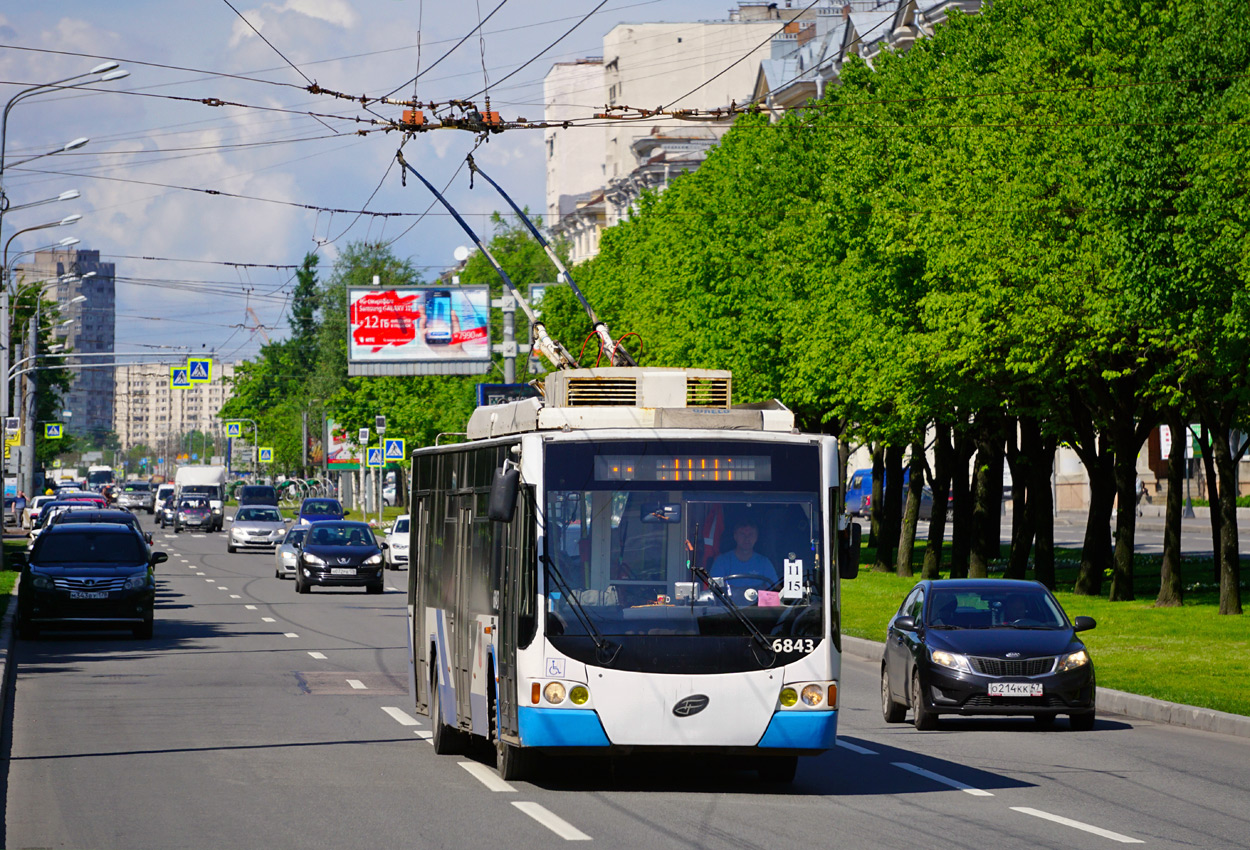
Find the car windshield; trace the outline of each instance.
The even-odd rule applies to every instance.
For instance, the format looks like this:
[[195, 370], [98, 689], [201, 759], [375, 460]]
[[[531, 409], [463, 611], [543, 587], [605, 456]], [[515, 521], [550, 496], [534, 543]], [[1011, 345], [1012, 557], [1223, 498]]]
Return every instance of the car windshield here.
[[207, 509], [208, 505], [207, 501], [203, 500], [186, 500], [184, 499], [179, 506], [179, 510], [194, 510]]
[[124, 488], [124, 492], [150, 492], [150, 485], [146, 483], [138, 483], [136, 484], [127, 484]]
[[299, 545], [305, 538], [307, 531], [305, 528], [295, 528], [290, 531], [284, 541], [284, 543], [292, 545]]
[[391, 533], [394, 534], [399, 534], [408, 533], [409, 529], [409, 519], [401, 519], [396, 521], [392, 528]]
[[328, 500], [317, 500], [305, 502], [301, 512], [304, 514], [339, 514], [342, 512], [340, 506], [336, 501]]
[[347, 546], [376, 546], [371, 530], [362, 526], [343, 526], [329, 525], [327, 526], [315, 526], [309, 533], [309, 542], [314, 545]]
[[132, 533], [110, 533], [90, 531], [77, 531], [57, 534], [54, 530], [40, 537], [30, 558], [31, 563], [43, 565], [62, 564], [98, 564], [117, 563], [134, 564], [146, 562], [146, 555], [139, 538]]
[[236, 522], [244, 522], [248, 521], [257, 522], [267, 522], [278, 523], [283, 521], [279, 511], [274, 508], [261, 508], [249, 507], [239, 509], [235, 518]]
[[1054, 599], [1043, 590], [1022, 589], [946, 590], [936, 587], [932, 593], [928, 608], [928, 623], [934, 629], [987, 629], [1000, 628], [1059, 629], [1068, 627], [1067, 619]]

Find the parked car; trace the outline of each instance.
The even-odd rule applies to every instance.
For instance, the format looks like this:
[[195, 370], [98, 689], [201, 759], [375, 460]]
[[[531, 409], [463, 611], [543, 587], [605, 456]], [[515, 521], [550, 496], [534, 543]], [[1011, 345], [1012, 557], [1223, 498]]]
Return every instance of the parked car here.
[[215, 518], [208, 498], [201, 496], [192, 496], [179, 499], [173, 522], [175, 533], [179, 533], [185, 528], [196, 528], [211, 532], [215, 527]]
[[279, 499], [277, 491], [272, 485], [240, 485], [235, 492], [237, 503], [240, 507], [251, 505], [279, 506]]
[[391, 569], [407, 568], [409, 559], [409, 549], [410, 515], [401, 515], [396, 520], [389, 531], [386, 540], [388, 547], [386, 551], [387, 566]]
[[116, 504], [121, 507], [133, 510], [145, 510], [150, 514], [154, 514], [155, 504], [155, 495], [151, 483], [134, 481], [124, 483], [117, 495]]
[[18, 599], [18, 630], [22, 639], [35, 639], [43, 628], [76, 626], [129, 628], [140, 639], [150, 638], [153, 632], [155, 587], [154, 567], [168, 558], [164, 552], [152, 552], [142, 539], [126, 526], [112, 523], [61, 523], [46, 530], [30, 553], [22, 569]]
[[1028, 715], [1047, 725], [1059, 714], [1067, 714], [1071, 729], [1088, 732], [1094, 726], [1096, 686], [1093, 665], [1087, 650], [1075, 634], [1096, 627], [1093, 618], [1077, 617], [1071, 622], [1050, 592], [1038, 582], [997, 579], [953, 579], [920, 582], [911, 590], [889, 623], [881, 668], [882, 713], [887, 723], [901, 723], [910, 707], [916, 729], [933, 729], [942, 714], [975, 715]]
[[297, 520], [298, 523], [308, 524], [314, 522], [329, 520], [343, 520], [344, 512], [339, 500], [321, 497], [305, 498], [301, 504]]
[[143, 538], [146, 544], [150, 545], [154, 542], [151, 533], [143, 530], [134, 514], [127, 510], [116, 508], [102, 509], [92, 508], [84, 510], [64, 511], [56, 514], [49, 519], [49, 528], [68, 522], [79, 523], [107, 523], [123, 525], [128, 527]]
[[[846, 486], [845, 503], [845, 511], [853, 516], [866, 516], [870, 515], [873, 484], [872, 468], [857, 469], [848, 479]], [[933, 501], [932, 492], [927, 486], [922, 491], [919, 519], [926, 522], [931, 518]], [[904, 473], [904, 490], [902, 500], [902, 510], [906, 510], [907, 488], [910, 478], [910, 468], [905, 468]]]
[[42, 533], [44, 529], [50, 525], [58, 514], [65, 511], [84, 511], [100, 509], [100, 506], [92, 502], [80, 500], [65, 500], [56, 499], [43, 505], [38, 516], [34, 522], [30, 531], [28, 549], [33, 548], [35, 542]]
[[26, 529], [31, 529], [39, 514], [41, 512], [42, 506], [56, 499], [55, 495], [39, 495], [31, 499], [23, 512], [22, 517], [21, 526]]
[[286, 534], [286, 525], [289, 520], [284, 520], [278, 508], [265, 505], [250, 505], [238, 509], [233, 519], [227, 518], [231, 525], [227, 538], [227, 552], [234, 553], [240, 549], [261, 548], [275, 548]]
[[378, 543], [367, 523], [341, 520], [315, 522], [308, 527], [308, 532], [299, 547], [299, 559], [295, 578], [296, 592], [308, 593], [313, 585], [332, 586], [364, 586], [369, 593], [382, 593], [384, 586], [383, 576], [385, 543]]
[[297, 525], [289, 529], [275, 550], [275, 577], [281, 579], [288, 576], [295, 577], [299, 556], [299, 546], [308, 532], [309, 526]]

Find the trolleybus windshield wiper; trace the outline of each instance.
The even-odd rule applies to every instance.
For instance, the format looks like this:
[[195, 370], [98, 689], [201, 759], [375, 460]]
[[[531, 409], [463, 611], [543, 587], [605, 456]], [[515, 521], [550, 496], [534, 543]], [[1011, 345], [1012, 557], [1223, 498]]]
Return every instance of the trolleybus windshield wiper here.
[[541, 558], [544, 565], [545, 574], [556, 583], [595, 645], [597, 661], [605, 665], [610, 665], [618, 653], [621, 646], [610, 643], [598, 630], [571, 588], [547, 555], [543, 554]]
[[[759, 629], [741, 610], [723, 588], [714, 582], [707, 571], [703, 567], [690, 563], [687, 568], [698, 577], [710, 590], [715, 598], [739, 621], [752, 637], [754, 642], [752, 649], [757, 661], [763, 666], [770, 665], [777, 655], [766, 637]], [[754, 644], [758, 644], [767, 654], [767, 658], [762, 658], [755, 648]]]

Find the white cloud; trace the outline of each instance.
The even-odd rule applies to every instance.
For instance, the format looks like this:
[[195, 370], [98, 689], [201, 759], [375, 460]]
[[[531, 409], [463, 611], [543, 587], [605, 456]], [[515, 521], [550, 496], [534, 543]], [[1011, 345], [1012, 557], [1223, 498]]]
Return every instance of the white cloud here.
[[240, 12], [247, 21], [236, 19], [233, 25], [228, 45], [232, 49], [238, 47], [244, 40], [256, 37], [253, 29], [263, 32], [270, 20], [277, 21], [279, 17], [288, 12], [328, 24], [343, 29], [354, 29], [360, 18], [349, 4], [340, 0], [288, 0], [280, 5], [265, 3], [261, 9], [245, 10]]

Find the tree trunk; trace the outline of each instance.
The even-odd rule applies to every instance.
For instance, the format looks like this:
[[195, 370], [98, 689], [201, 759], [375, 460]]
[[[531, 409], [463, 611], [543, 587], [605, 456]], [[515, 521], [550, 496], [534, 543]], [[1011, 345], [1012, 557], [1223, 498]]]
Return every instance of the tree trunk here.
[[1220, 541], [1221, 535], [1220, 493], [1217, 485], [1218, 477], [1215, 469], [1211, 443], [1211, 432], [1208, 426], [1208, 417], [1203, 414], [1199, 432], [1194, 438], [1202, 457], [1209, 509], [1209, 517], [1212, 533], [1213, 569], [1213, 581], [1218, 584], [1221, 579], [1222, 570]]
[[1134, 572], [1135, 527], [1137, 503], [1137, 478], [1136, 463], [1141, 444], [1136, 438], [1136, 425], [1131, 419], [1117, 418], [1111, 427], [1114, 457], [1114, 474], [1117, 502], [1112, 578], [1109, 596], [1110, 601], [1130, 601], [1135, 599]]
[[1053, 437], [1044, 436], [1038, 450], [1037, 461], [1031, 464], [1031, 478], [1029, 482], [1028, 504], [1029, 520], [1034, 530], [1035, 543], [1034, 566], [1034, 578], [1049, 589], [1055, 590], [1054, 531], [1054, 505], [1051, 487], [1056, 442]]
[[1171, 607], [1183, 605], [1183, 587], [1181, 557], [1181, 529], [1185, 467], [1185, 443], [1180, 439], [1184, 432], [1184, 419], [1180, 412], [1174, 410], [1168, 413], [1168, 426], [1172, 436], [1172, 446], [1168, 463], [1165, 523], [1159, 592], [1155, 602], [1155, 607]]
[[1091, 489], [1089, 510], [1083, 544], [1081, 564], [1074, 592], [1079, 595], [1100, 595], [1104, 571], [1110, 568], [1112, 557], [1109, 527], [1115, 499], [1114, 459], [1107, 444], [1107, 435], [1103, 433], [1097, 437], [1098, 449], [1081, 456], [1086, 467]]
[[869, 537], [868, 546], [873, 547], [878, 547], [879, 543], [881, 508], [884, 494], [885, 462], [884, 457], [885, 447], [878, 442], [871, 451], [872, 467], [871, 502], [869, 506]]
[[[900, 446], [890, 446], [885, 449], [885, 464], [883, 497], [880, 506], [874, 503], [873, 507], [879, 524], [876, 560], [873, 570], [879, 572], [892, 572], [899, 539], [899, 531], [902, 505], [901, 501], [902, 489], [902, 463], [904, 448]], [[877, 485], [874, 478], [874, 491]]]
[[1231, 429], [1221, 423], [1211, 436], [1212, 452], [1219, 477], [1221, 528], [1219, 543], [1221, 568], [1219, 613], [1223, 615], [1241, 615], [1239, 547], [1236, 511], [1236, 462], [1230, 448]]
[[951, 473], [955, 455], [955, 449], [951, 442], [951, 427], [940, 423], [935, 426], [936, 435], [934, 445], [935, 458], [932, 484], [933, 506], [929, 527], [929, 535], [925, 550], [922, 571], [922, 577], [926, 579], [939, 579], [941, 575], [941, 566], [947, 516], [948, 497], [951, 489]]
[[[1025, 579], [1029, 556], [1033, 541], [1035, 520], [1031, 506], [1034, 501], [1032, 468], [1037, 459], [1034, 453], [1040, 449], [1041, 435], [1037, 420], [1031, 417], [1022, 417], [1018, 423], [1018, 428], [1009, 420], [1008, 426], [1006, 459], [1010, 467], [1012, 478], [1012, 497], [1013, 509], [1011, 546], [1005, 577], [1011, 579]], [[1018, 449], [1016, 431], [1018, 430], [1020, 444]]]
[[912, 560], [914, 549], [916, 527], [919, 515], [924, 485], [924, 471], [925, 461], [923, 436], [911, 444], [906, 505], [902, 522], [902, 526], [895, 564], [895, 573], [901, 577], [909, 577], [913, 575]]
[[1000, 551], [999, 537], [1001, 528], [1000, 517], [1002, 490], [1002, 457], [1003, 453], [1002, 418], [997, 412], [978, 415], [977, 456], [975, 467], [973, 490], [972, 546], [968, 576], [974, 578], [987, 578], [989, 562], [997, 557]]
[[952, 557], [950, 578], [964, 578], [968, 576], [970, 552], [972, 544], [972, 495], [969, 477], [969, 468], [976, 444], [969, 434], [960, 434], [956, 439], [956, 450], [954, 466], [952, 470], [952, 487], [954, 499], [953, 510]]

